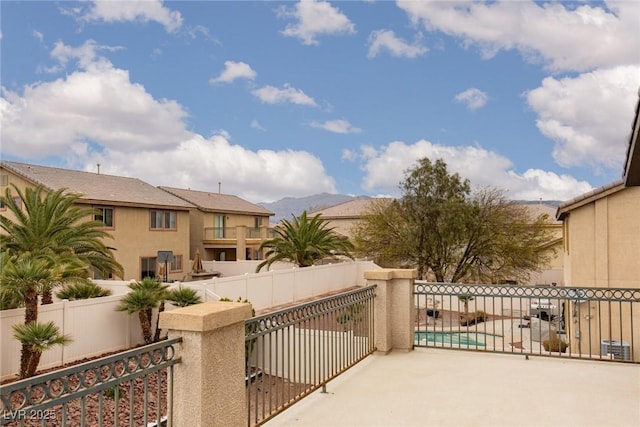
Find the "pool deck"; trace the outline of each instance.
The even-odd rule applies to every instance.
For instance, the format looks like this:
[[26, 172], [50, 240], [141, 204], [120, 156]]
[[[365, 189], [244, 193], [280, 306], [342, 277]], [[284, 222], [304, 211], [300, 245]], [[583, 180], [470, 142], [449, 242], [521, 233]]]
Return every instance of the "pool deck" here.
[[327, 384], [327, 393], [315, 392], [265, 424], [270, 427], [287, 426], [341, 427], [370, 426], [485, 426], [489, 427], [514, 426], [640, 427], [640, 365], [615, 362], [562, 359], [536, 356], [510, 355], [480, 352], [420, 348], [409, 352], [392, 352], [386, 355], [374, 354]]

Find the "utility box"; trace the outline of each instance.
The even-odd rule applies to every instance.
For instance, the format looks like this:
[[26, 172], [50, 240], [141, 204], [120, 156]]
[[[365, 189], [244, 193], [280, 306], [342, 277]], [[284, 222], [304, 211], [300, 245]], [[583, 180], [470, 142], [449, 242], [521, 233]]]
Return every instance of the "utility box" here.
[[602, 357], [603, 356], [612, 355], [614, 359], [619, 360], [623, 360], [627, 361], [631, 360], [631, 348], [628, 342], [624, 341], [603, 339], [601, 342], [601, 349], [600, 353]]

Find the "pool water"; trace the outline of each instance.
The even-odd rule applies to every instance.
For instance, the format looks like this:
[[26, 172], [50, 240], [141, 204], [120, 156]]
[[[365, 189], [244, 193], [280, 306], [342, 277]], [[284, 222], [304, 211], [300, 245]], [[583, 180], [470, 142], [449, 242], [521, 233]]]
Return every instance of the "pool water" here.
[[472, 332], [441, 332], [415, 331], [415, 340], [421, 342], [426, 342], [424, 341], [440, 344], [448, 344], [458, 346], [486, 347], [484, 339], [486, 335], [482, 333]]

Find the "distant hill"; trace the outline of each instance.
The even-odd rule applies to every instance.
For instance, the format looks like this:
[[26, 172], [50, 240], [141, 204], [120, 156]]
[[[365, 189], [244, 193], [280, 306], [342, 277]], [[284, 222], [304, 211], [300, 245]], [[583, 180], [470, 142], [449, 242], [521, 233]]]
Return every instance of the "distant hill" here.
[[356, 198], [352, 196], [337, 194], [322, 193], [301, 198], [287, 197], [271, 203], [264, 202], [257, 204], [275, 213], [275, 216], [270, 219], [271, 223], [276, 223], [284, 218], [289, 219], [294, 215], [298, 215], [305, 211], [311, 212], [319, 210], [345, 202]]
[[[313, 212], [346, 202], [359, 197], [339, 194], [320, 193], [318, 194], [299, 198], [287, 197], [274, 202], [263, 202], [257, 204], [275, 213], [275, 216], [270, 219], [271, 223], [276, 223], [284, 218], [289, 219], [294, 215], [299, 215], [304, 211]], [[549, 206], [557, 207], [562, 201], [550, 200], [536, 201], [516, 200], [517, 203], [534, 205], [540, 203]]]

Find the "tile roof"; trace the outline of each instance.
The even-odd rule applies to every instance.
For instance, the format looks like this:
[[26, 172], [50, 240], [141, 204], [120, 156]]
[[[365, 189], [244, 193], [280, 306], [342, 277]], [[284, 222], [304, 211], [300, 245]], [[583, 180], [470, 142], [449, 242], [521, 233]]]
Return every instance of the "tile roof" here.
[[310, 213], [310, 216], [320, 214], [325, 218], [333, 219], [342, 218], [358, 218], [364, 214], [369, 208], [372, 202], [383, 200], [393, 200], [389, 198], [372, 198], [360, 197], [327, 208]]
[[119, 205], [167, 207], [188, 209], [194, 207], [185, 201], [136, 178], [118, 176], [50, 167], [1, 160], [0, 165], [20, 176], [37, 185], [42, 185], [48, 189], [54, 191], [65, 187], [71, 192], [83, 194], [81, 201], [95, 203], [95, 202]]
[[275, 215], [274, 213], [261, 206], [254, 204], [234, 195], [223, 194], [219, 193], [176, 188], [161, 186], [159, 188], [188, 202], [205, 211], [210, 211], [232, 213], [240, 213], [260, 215]]
[[621, 190], [625, 188], [624, 181], [621, 179], [590, 191], [567, 201], [560, 203], [557, 209], [556, 216], [557, 220], [562, 220], [570, 211], [593, 201], [594, 201]]
[[540, 216], [545, 214], [548, 215], [548, 221], [553, 224], [559, 225], [561, 221], [556, 220], [556, 209], [555, 207], [539, 203], [534, 204], [522, 204], [522, 206], [526, 208], [531, 219], [534, 220]]

